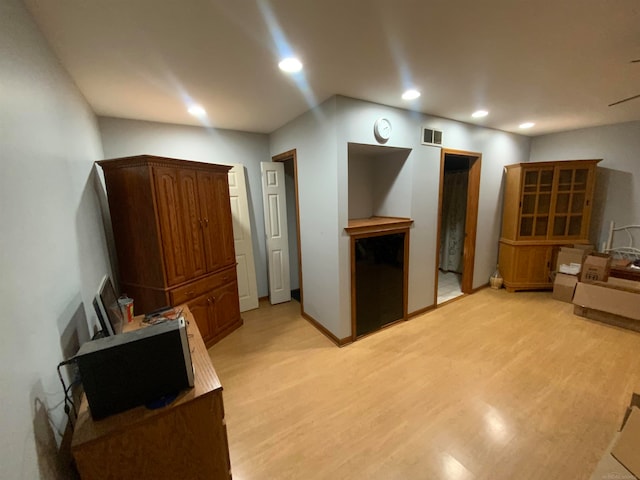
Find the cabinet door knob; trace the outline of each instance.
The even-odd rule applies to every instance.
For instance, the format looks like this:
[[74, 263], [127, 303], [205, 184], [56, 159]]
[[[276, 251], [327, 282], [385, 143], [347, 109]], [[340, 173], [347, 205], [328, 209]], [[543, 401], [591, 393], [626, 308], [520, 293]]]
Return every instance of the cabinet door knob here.
[[208, 304], [211, 304], [212, 302], [212, 301], [211, 297], [208, 297], [207, 300]]
[[207, 220], [209, 219], [205, 217], [204, 220], [205, 227], [208, 227], [209, 220]]
[[193, 291], [189, 291], [185, 294], [187, 294], [187, 296], [194, 296], [195, 292]]

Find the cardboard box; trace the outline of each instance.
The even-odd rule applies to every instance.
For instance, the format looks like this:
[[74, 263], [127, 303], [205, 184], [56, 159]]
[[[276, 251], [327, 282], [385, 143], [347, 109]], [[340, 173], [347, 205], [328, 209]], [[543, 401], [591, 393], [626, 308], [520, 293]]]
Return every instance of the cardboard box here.
[[626, 281], [621, 281], [622, 279], [611, 278], [609, 282], [585, 283], [581, 281], [577, 284], [573, 300], [574, 305], [586, 308], [609, 313], [629, 319], [640, 321], [640, 282]]
[[624, 467], [636, 476], [640, 478], [640, 409], [633, 405], [631, 413], [626, 422], [617, 441], [614, 446], [611, 453]]
[[633, 474], [612, 456], [611, 451], [620, 436], [620, 433], [616, 433], [613, 438], [606, 451], [597, 465], [595, 470], [591, 475], [590, 480], [636, 480]]
[[[571, 247], [561, 247], [557, 257], [556, 266], [556, 271], [564, 272], [562, 271], [566, 270], [561, 266], [565, 265], [568, 266], [572, 264], [577, 264], [582, 265], [585, 256], [589, 254], [592, 250], [586, 250], [581, 248]], [[565, 271], [564, 273], [569, 273]]]
[[611, 258], [608, 254], [592, 253], [585, 257], [582, 266], [580, 281], [585, 283], [597, 281], [604, 282], [608, 281], [611, 262]]
[[638, 407], [640, 404], [640, 396], [635, 392], [627, 409], [620, 431], [616, 433], [612, 441], [597, 466], [589, 480], [633, 480], [640, 477], [640, 442], [640, 411]]
[[640, 323], [636, 320], [631, 319], [610, 313], [605, 312], [585, 307], [582, 307], [574, 304], [574, 315], [580, 316], [592, 320], [635, 331], [640, 333]]
[[558, 273], [555, 278], [552, 296], [556, 299], [564, 302], [571, 303], [573, 298], [575, 289], [578, 282], [577, 276], [563, 273]]
[[[573, 245], [560, 247], [556, 262], [556, 271], [574, 274], [575, 269], [578, 268], [578, 273], [586, 256], [593, 252], [593, 245], [587, 244], [582, 245], [580, 244], [575, 244]], [[579, 266], [575, 267], [577, 263]]]

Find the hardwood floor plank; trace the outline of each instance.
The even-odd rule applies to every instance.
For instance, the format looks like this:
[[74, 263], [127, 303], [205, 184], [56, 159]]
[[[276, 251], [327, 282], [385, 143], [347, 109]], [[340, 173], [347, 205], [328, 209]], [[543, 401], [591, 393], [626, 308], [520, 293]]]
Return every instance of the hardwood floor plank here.
[[588, 479], [620, 423], [632, 391], [640, 392], [640, 334], [574, 316], [571, 305], [553, 300], [549, 292], [525, 292], [510, 294], [503, 290], [485, 289], [339, 349], [300, 316], [297, 302], [272, 306], [264, 301], [258, 310], [243, 313], [245, 325], [208, 350], [223, 385], [233, 475], [235, 480], [364, 478], [369, 479], [492, 479]]

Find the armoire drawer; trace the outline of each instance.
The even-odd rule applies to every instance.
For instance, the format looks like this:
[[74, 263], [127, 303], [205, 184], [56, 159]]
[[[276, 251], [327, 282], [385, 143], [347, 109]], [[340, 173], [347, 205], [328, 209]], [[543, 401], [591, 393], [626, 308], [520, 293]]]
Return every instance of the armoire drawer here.
[[178, 305], [186, 302], [220, 286], [224, 285], [235, 279], [235, 268], [230, 268], [195, 281], [183, 286], [174, 289], [169, 292], [170, 294], [172, 305]]

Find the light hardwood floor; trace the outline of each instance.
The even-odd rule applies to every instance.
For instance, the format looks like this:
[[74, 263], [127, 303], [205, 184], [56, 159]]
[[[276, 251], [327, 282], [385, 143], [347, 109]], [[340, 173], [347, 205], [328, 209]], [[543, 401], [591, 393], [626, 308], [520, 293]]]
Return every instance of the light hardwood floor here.
[[339, 349], [297, 314], [300, 306], [295, 302], [274, 306], [262, 303], [258, 310], [244, 313], [244, 326], [208, 350], [223, 384], [230, 453], [234, 480], [283, 479], [447, 479], [456, 480], [587, 479], [618, 428], [632, 392], [640, 392], [640, 334], [593, 322], [573, 315], [571, 305], [553, 300], [548, 292], [514, 293], [486, 289]]

